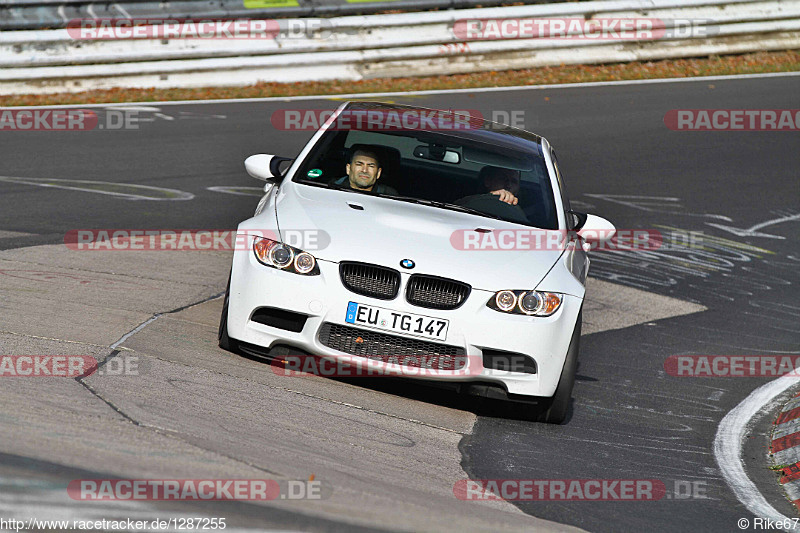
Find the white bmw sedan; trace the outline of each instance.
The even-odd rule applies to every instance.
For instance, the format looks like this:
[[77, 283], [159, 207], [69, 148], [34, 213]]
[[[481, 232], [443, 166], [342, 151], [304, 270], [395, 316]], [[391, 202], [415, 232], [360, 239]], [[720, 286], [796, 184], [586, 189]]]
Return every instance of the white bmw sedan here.
[[561, 424], [567, 416], [577, 363], [589, 246], [613, 236], [614, 228], [606, 219], [571, 211], [553, 147], [541, 136], [458, 113], [370, 102], [349, 102], [336, 109], [294, 160], [265, 154], [251, 156], [244, 162], [249, 175], [268, 182], [255, 216], [239, 224], [232, 268], [219, 329], [220, 347], [265, 357], [312, 356], [354, 365], [365, 364], [394, 375], [446, 382], [465, 393], [529, 403], [531, 419]]

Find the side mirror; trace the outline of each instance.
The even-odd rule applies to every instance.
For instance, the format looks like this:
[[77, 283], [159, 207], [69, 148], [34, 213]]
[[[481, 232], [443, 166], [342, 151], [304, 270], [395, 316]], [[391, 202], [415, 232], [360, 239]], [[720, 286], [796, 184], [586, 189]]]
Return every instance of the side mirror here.
[[616, 230], [615, 226], [609, 221], [601, 217], [592, 214], [572, 213], [578, 218], [578, 224], [575, 229], [580, 237], [588, 244], [596, 246], [609, 240], [614, 237]]
[[291, 161], [293, 159], [267, 154], [256, 154], [247, 158], [244, 163], [247, 173], [254, 178], [264, 181], [278, 182], [283, 179], [283, 174], [280, 169], [281, 163]]

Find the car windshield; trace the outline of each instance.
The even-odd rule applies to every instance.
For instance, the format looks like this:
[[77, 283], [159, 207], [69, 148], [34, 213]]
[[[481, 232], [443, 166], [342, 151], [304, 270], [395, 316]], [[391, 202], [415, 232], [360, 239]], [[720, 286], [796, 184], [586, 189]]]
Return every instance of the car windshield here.
[[[412, 202], [547, 229], [557, 229], [558, 225], [553, 194], [539, 139], [536, 135], [481, 120], [464, 121], [449, 113], [438, 112], [452, 121], [429, 121], [421, 127], [401, 129], [390, 124], [391, 113], [401, 113], [393, 124], [406, 126], [418, 124], [409, 119], [409, 113], [428, 111], [414, 108], [386, 107], [375, 104], [364, 104], [368, 108], [348, 107], [334, 124], [318, 141], [295, 175], [294, 182], [392, 198], [398, 201]], [[516, 205], [501, 201], [500, 195], [491, 193], [503, 190], [517, 198]], [[356, 120], [358, 114], [368, 111], [382, 113], [371, 117], [372, 121]]]

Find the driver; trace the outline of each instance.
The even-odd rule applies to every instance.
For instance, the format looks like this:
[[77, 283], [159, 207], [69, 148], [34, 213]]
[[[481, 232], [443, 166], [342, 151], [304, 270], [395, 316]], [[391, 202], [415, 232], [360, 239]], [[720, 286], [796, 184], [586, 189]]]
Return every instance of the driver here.
[[479, 179], [484, 185], [490, 194], [498, 196], [500, 201], [513, 205], [517, 205], [520, 186], [520, 172], [517, 170], [493, 166], [484, 166], [479, 173]]
[[346, 166], [346, 175], [334, 181], [333, 185], [348, 187], [355, 190], [368, 191], [374, 192], [379, 194], [398, 195], [397, 191], [389, 186], [377, 183], [382, 171], [381, 164], [377, 152], [366, 148], [359, 148], [354, 150], [351, 156], [350, 161]]

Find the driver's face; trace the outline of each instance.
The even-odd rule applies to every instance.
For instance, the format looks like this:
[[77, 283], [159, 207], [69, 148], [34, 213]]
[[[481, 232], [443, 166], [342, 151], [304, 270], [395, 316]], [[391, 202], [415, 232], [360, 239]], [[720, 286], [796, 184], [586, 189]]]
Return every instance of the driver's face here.
[[346, 171], [352, 188], [371, 191], [381, 174], [381, 170], [376, 159], [367, 155], [357, 154], [346, 167]]

